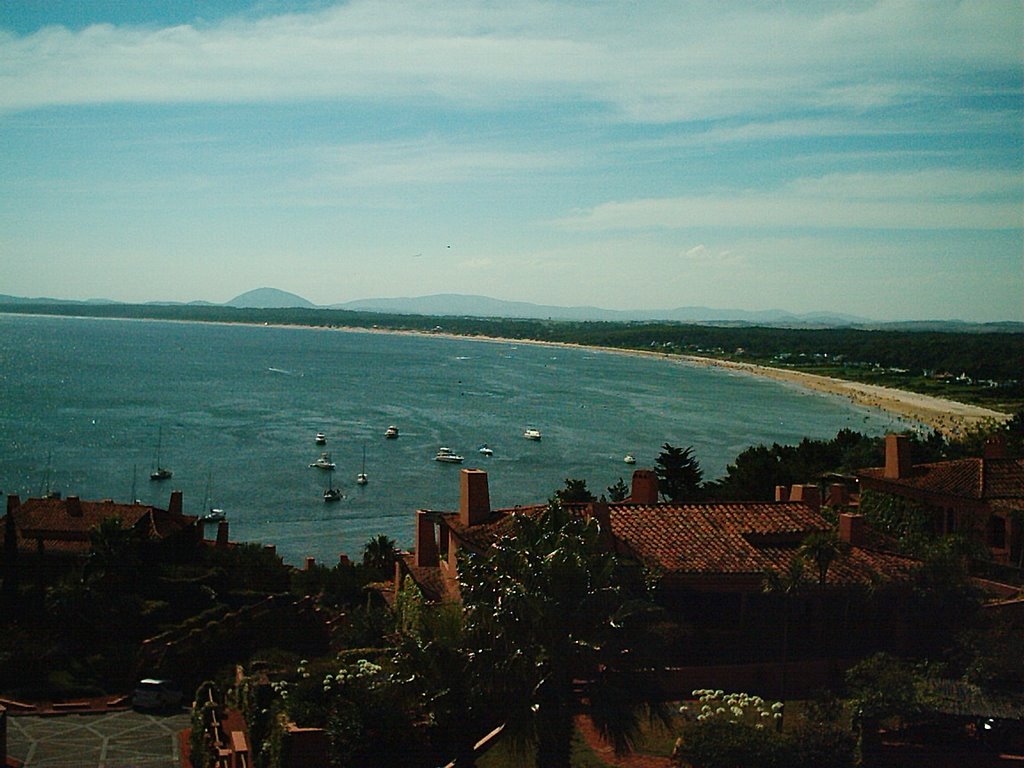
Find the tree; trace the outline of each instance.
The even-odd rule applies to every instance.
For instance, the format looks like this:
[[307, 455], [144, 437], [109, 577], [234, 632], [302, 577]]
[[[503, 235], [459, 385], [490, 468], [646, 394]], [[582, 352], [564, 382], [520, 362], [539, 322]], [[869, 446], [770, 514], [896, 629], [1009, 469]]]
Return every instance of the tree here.
[[384, 534], [378, 534], [377, 536], [369, 540], [363, 550], [363, 566], [379, 571], [386, 572], [393, 568], [396, 558], [396, 543]]
[[818, 585], [825, 585], [828, 570], [832, 563], [846, 555], [849, 551], [849, 544], [841, 540], [834, 529], [814, 531], [806, 537], [799, 549], [800, 556], [815, 563], [818, 569]]
[[663, 498], [671, 502], [680, 503], [699, 499], [703, 474], [698, 461], [692, 454], [692, 446], [682, 449], [665, 443], [655, 462], [655, 469], [659, 483], [659, 490]]
[[506, 730], [515, 745], [536, 750], [536, 764], [558, 768], [569, 765], [574, 713], [578, 707], [580, 681], [584, 681], [599, 727], [622, 750], [635, 738], [640, 709], [661, 717], [662, 709], [639, 706], [635, 685], [631, 696], [607, 695], [617, 679], [610, 671], [642, 664], [644, 644], [635, 640], [650, 606], [644, 599], [643, 577], [601, 546], [597, 522], [570, 514], [556, 499], [537, 518], [517, 514], [512, 521], [512, 533], [501, 538], [485, 555], [463, 555], [459, 567], [468, 641], [479, 691], [487, 691], [496, 710], [507, 713]]
[[586, 485], [586, 481], [582, 479], [576, 479], [566, 478], [564, 482], [564, 488], [556, 491], [555, 496], [561, 504], [574, 503], [588, 503], [596, 500], [595, 496], [590, 492]]
[[612, 502], [621, 502], [626, 500], [630, 495], [630, 489], [620, 477], [615, 484], [607, 488], [608, 495]]

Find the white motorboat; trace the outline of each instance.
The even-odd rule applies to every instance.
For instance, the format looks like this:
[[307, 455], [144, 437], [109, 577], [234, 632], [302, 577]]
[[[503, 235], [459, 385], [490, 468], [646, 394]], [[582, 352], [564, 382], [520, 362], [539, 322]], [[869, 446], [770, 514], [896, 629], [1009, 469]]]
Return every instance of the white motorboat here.
[[385, 430], [384, 435], [385, 439], [394, 439], [399, 437], [399, 431], [397, 426], [391, 425]]
[[461, 463], [464, 461], [464, 457], [455, 453], [450, 449], [446, 447], [440, 447], [435, 457], [435, 461], [450, 463]]
[[540, 430], [533, 427], [529, 427], [523, 432], [523, 437], [527, 439], [536, 441], [540, 441], [542, 437]]
[[368, 483], [368, 477], [366, 473], [365, 459], [366, 455], [365, 447], [364, 445], [363, 452], [362, 467], [361, 471], [357, 474], [356, 481], [357, 485], [364, 485]]
[[636, 462], [635, 456], [631, 453], [627, 453], [622, 460], [627, 464], [635, 464]]
[[325, 433], [321, 432], [317, 432], [315, 436], [315, 444], [320, 445], [325, 445], [327, 441]]
[[478, 450], [479, 453], [485, 456], [493, 456], [493, 451], [487, 444], [483, 444]]
[[331, 456], [329, 452], [322, 452], [319, 458], [314, 462], [309, 465], [309, 467], [327, 470], [335, 470], [336, 464], [331, 460]]

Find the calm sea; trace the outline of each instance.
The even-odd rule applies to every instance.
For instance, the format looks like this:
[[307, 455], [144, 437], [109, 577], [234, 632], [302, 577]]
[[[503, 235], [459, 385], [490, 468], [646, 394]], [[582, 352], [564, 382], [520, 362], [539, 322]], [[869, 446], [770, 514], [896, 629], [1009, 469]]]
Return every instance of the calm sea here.
[[[569, 478], [583, 478], [597, 494], [633, 471], [622, 459], [632, 451], [639, 467], [651, 467], [663, 443], [693, 447], [709, 480], [723, 475], [726, 465], [748, 445], [831, 437], [843, 426], [878, 435], [894, 424], [888, 415], [851, 406], [847, 401], [724, 370], [626, 354], [528, 344], [313, 329], [0, 315], [0, 491], [27, 497], [50, 488], [89, 499], [132, 499], [165, 507], [172, 489], [183, 490], [186, 512], [199, 515], [212, 504], [227, 511], [233, 539], [276, 544], [285, 561], [296, 564], [309, 555], [331, 565], [342, 552], [358, 558], [366, 541], [380, 532], [410, 546], [414, 509], [457, 509], [459, 466], [432, 461], [439, 446], [447, 446], [467, 457], [464, 466], [488, 469], [492, 507], [543, 502]], [[345, 499], [330, 506], [320, 500], [326, 474], [308, 466], [320, 454], [313, 435], [325, 431]], [[159, 438], [163, 464], [175, 472], [168, 482], [149, 481]], [[543, 431], [542, 442], [526, 441], [521, 434], [530, 425]], [[382, 433], [390, 423], [400, 428], [401, 438], [385, 441]], [[369, 484], [356, 485], [364, 454]], [[495, 453], [488, 459], [477, 452], [485, 442]]]

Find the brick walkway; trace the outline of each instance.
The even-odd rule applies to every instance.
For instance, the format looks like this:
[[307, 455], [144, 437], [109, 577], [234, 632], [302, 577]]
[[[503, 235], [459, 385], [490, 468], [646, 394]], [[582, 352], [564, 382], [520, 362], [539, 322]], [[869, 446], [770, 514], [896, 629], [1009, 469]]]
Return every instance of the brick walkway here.
[[588, 716], [580, 715], [575, 718], [575, 726], [583, 736], [591, 750], [603, 761], [609, 765], [619, 768], [673, 768], [674, 764], [672, 760], [668, 758], [649, 755], [631, 754], [616, 757], [613, 747], [603, 740]]

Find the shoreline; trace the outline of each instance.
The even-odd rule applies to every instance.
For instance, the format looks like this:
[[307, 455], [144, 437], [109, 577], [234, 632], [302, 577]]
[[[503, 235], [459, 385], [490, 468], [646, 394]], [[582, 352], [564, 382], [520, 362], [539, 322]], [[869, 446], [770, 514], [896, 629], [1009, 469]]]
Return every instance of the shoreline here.
[[703, 367], [715, 367], [776, 381], [826, 395], [845, 398], [853, 405], [880, 410], [927, 426], [948, 438], [958, 438], [981, 425], [1002, 423], [1013, 417], [1009, 414], [956, 401], [878, 385], [867, 384], [793, 370], [692, 355], [672, 355], [661, 352], [584, 345], [565, 342], [462, 335], [442, 332], [429, 332], [375, 328], [335, 327], [338, 331], [409, 335], [510, 344], [528, 344], [658, 358], [667, 361]]
[[[375, 327], [298, 325], [271, 323], [256, 323], [209, 320], [157, 320], [163, 322], [196, 322], [217, 325], [244, 325], [253, 327], [302, 328], [318, 330], [431, 337], [509, 344], [527, 344], [588, 350], [598, 352], [658, 358], [667, 361], [703, 367], [715, 367], [768, 379], [826, 395], [846, 398], [851, 404], [868, 408], [876, 408], [889, 414], [917, 422], [937, 431], [947, 438], [958, 438], [983, 424], [999, 424], [1008, 421], [1013, 415], [975, 405], [883, 386], [867, 384], [793, 370], [692, 355], [672, 355], [660, 352], [528, 339], [463, 335], [440, 331], [405, 330]], [[98, 318], [102, 319], [150, 321], [156, 318]], [[43, 315], [50, 317], [77, 317], [73, 315]]]

